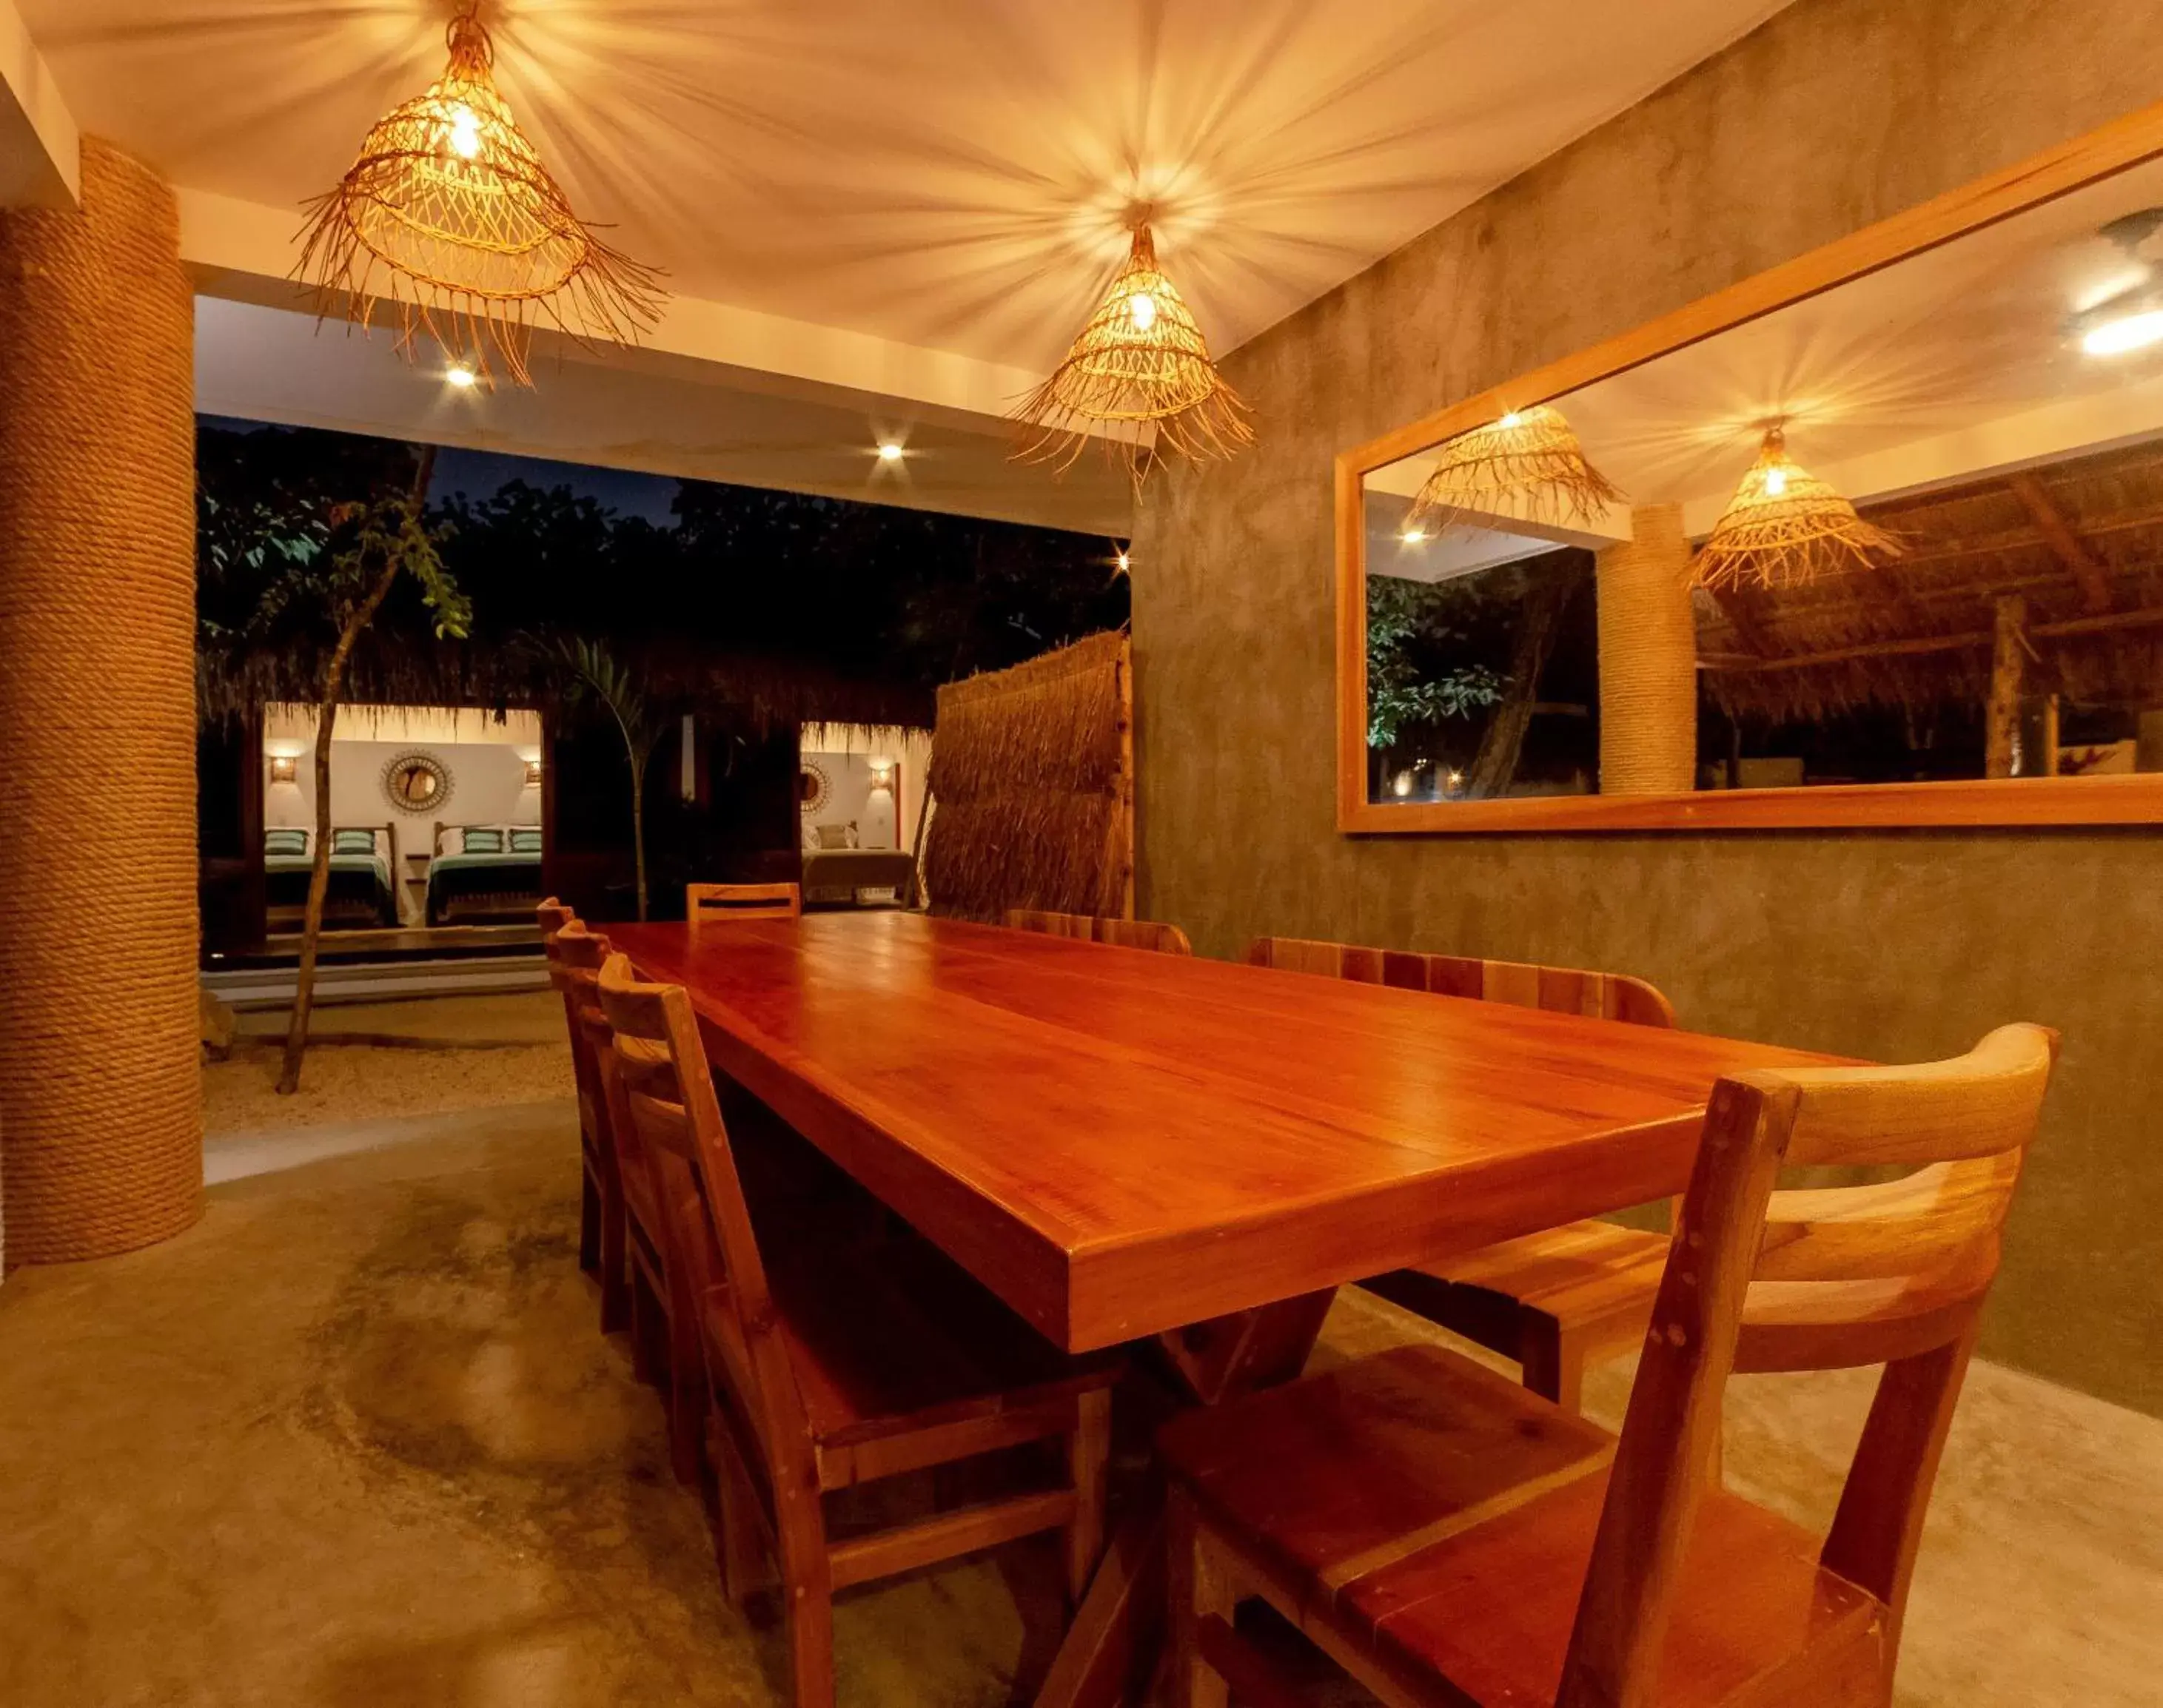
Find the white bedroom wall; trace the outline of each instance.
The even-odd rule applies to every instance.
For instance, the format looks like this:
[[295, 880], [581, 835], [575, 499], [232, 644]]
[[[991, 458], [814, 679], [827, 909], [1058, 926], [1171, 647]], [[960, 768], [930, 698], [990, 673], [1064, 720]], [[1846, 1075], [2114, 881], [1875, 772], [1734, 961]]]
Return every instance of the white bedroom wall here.
[[[814, 812], [801, 815], [806, 838], [816, 823], [857, 823], [860, 847], [909, 849], [913, 844], [931, 744], [930, 731], [870, 731], [816, 723], [802, 726], [799, 750], [805, 762], [816, 762], [830, 778], [830, 798]], [[874, 760], [892, 765], [894, 779], [890, 787], [874, 790], [872, 782]]]

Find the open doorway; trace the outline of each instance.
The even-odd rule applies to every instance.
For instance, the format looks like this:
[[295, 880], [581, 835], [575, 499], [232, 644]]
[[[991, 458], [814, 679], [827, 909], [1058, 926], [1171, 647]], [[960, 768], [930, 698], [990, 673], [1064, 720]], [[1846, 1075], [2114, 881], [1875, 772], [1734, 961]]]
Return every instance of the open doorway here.
[[929, 798], [926, 785], [931, 732], [920, 729], [868, 729], [814, 722], [801, 728], [798, 800], [803, 849], [803, 896], [807, 906], [917, 906], [921, 894], [917, 875]]
[[[323, 927], [346, 947], [419, 949], [485, 941], [503, 946], [538, 940], [533, 911], [543, 895], [544, 828], [542, 722], [537, 712], [357, 705], [342, 708], [333, 736], [330, 767], [331, 864]], [[313, 757], [317, 723], [313, 708], [274, 704], [264, 708], [262, 747], [265, 948], [274, 953], [298, 944], [313, 856], [317, 817]]]

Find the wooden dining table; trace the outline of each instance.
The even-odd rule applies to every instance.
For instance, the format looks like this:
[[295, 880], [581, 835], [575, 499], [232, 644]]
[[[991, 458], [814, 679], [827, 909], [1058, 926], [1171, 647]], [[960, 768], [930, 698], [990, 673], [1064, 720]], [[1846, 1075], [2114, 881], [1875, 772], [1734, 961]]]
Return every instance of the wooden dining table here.
[[[612, 927], [610, 935], [645, 976], [688, 989], [714, 1068], [756, 1096], [1054, 1343], [1077, 1353], [1154, 1337], [1197, 1400], [1207, 1403], [1297, 1373], [1338, 1285], [1681, 1191], [1714, 1080], [1736, 1070], [1820, 1064], [1833, 1058], [1768, 1045], [892, 912], [807, 914], [800, 919]], [[1103, 1700], [1133, 1661], [1137, 1606], [1150, 1594], [1154, 1543], [1131, 1524], [1112, 1549], [1039, 1703]]]

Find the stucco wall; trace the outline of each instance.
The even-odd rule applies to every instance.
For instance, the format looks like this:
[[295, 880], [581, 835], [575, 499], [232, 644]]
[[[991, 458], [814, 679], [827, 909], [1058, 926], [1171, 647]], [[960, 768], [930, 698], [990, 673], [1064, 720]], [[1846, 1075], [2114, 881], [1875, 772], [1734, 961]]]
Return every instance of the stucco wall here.
[[1340, 450], [2163, 97], [2163, 14], [2148, 0], [1803, 0], [1754, 35], [1233, 354], [1228, 374], [1254, 405], [1260, 442], [1236, 462], [1152, 484], [1134, 550], [1143, 909], [1186, 926], [1202, 953], [1230, 956], [1265, 931], [1631, 970], [1658, 981], [1692, 1026], [1890, 1059], [1950, 1054], [1999, 1021], [2029, 1017], [2061, 1027], [2067, 1046], [2045, 1132], [2018, 1206], [1985, 1347], [1991, 1356], [2163, 1414], [2163, 838], [2134, 832], [1346, 839], [1333, 828], [1331, 459]]

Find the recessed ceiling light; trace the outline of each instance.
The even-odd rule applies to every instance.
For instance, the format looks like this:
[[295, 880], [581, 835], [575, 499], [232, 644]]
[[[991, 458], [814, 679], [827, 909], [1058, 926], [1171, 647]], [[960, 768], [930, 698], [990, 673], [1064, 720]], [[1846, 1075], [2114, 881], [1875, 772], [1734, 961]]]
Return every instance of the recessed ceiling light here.
[[877, 449], [877, 455], [881, 461], [888, 462], [895, 462], [901, 460], [904, 453], [904, 448], [901, 444], [893, 441], [886, 441], [880, 444]]
[[458, 389], [470, 389], [478, 384], [478, 375], [474, 368], [465, 364], [453, 364], [447, 369], [443, 377], [447, 384]]
[[1117, 568], [1123, 572], [1129, 572], [1130, 566], [1129, 555], [1123, 550], [1117, 556]]
[[2112, 356], [2127, 353], [2163, 342], [2163, 307], [2150, 307], [2099, 321], [2082, 337], [2083, 351], [2092, 356]]
[[1424, 529], [1418, 527], [1411, 527], [1405, 530], [1400, 536], [1403, 543], [1408, 545], [1417, 545], [1422, 543], [1427, 537]]

